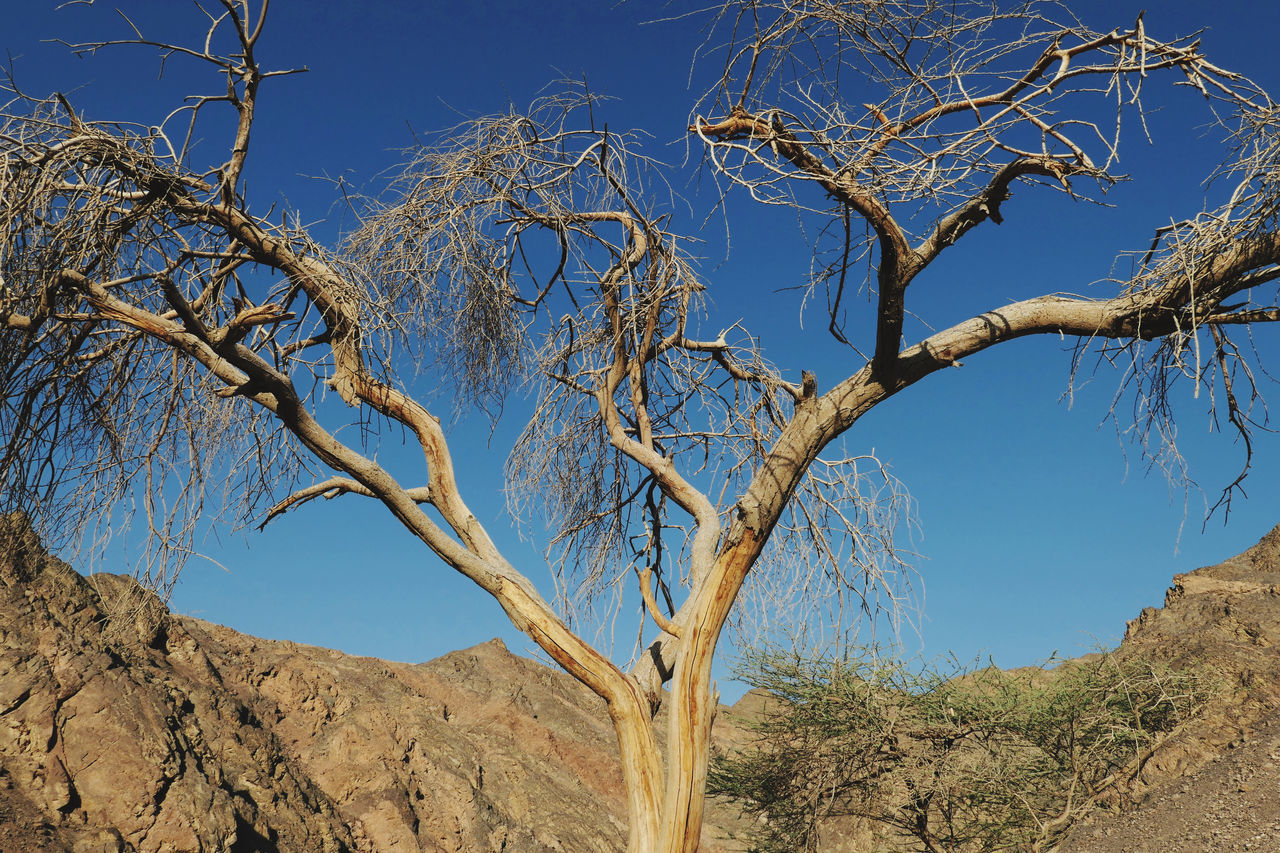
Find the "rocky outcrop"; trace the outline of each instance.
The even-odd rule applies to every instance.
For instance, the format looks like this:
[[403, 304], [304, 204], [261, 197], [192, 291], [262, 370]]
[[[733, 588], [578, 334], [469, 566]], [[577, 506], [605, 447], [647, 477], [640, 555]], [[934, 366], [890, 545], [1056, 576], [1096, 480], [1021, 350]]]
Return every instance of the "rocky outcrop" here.
[[100, 851], [356, 851], [355, 839], [337, 815], [332, 798], [319, 789], [257, 715], [257, 710], [226, 689], [217, 668], [181, 620], [170, 619], [157, 600], [125, 578], [97, 578], [97, 586], [45, 554], [22, 518], [0, 519], [4, 547], [0, 552], [0, 816], [0, 852], [35, 850]]
[[[225, 851], [231, 853], [449, 851], [617, 851], [625, 845], [625, 810], [616, 741], [600, 701], [569, 676], [511, 654], [498, 640], [417, 666], [350, 656], [326, 649], [257, 639], [199, 620], [174, 615], [127, 577], [95, 575], [87, 579], [45, 554], [31, 532], [11, 517], [0, 532], [8, 547], [0, 548], [0, 853], [29, 851]], [[710, 853], [739, 849], [717, 839], [734, 820], [725, 807], [716, 807], [704, 846]]]
[[1143, 765], [1132, 791], [1141, 803], [1132, 814], [1104, 816], [1073, 829], [1059, 853], [1139, 853], [1143, 851], [1272, 851], [1280, 849], [1280, 529], [1276, 527], [1249, 550], [1218, 565], [1175, 576], [1162, 608], [1148, 608], [1129, 624], [1121, 652], [1202, 669], [1218, 680], [1221, 691], [1205, 712], [1164, 743]]
[[1181, 776], [1236, 747], [1280, 708], [1280, 575], [1280, 527], [1276, 527], [1249, 550], [1220, 564], [1175, 576], [1162, 608], [1148, 608], [1128, 625], [1122, 651], [1151, 660], [1163, 660], [1181, 667], [1197, 667], [1219, 681], [1220, 694], [1207, 711], [1147, 763], [1142, 776], [1149, 784], [1158, 784], [1168, 777]]
[[515, 657], [498, 640], [418, 666], [352, 657], [324, 649], [261, 641], [207, 624], [199, 624], [201, 647], [214, 650], [223, 682], [266, 714], [272, 731], [310, 779], [331, 797], [355, 835], [376, 851], [618, 850], [625, 831], [622, 784], [613, 732], [593, 696], [571, 680], [533, 662]]

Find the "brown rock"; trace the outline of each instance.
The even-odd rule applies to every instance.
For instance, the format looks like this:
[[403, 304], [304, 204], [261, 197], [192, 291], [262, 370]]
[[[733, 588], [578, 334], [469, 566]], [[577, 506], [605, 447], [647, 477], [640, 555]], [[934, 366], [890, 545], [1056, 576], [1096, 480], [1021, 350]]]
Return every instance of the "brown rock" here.
[[[99, 575], [86, 579], [46, 555], [22, 523], [10, 517], [0, 531], [12, 544], [0, 554], [0, 783], [0, 824], [20, 831], [0, 830], [0, 853], [34, 850], [85, 851], [378, 851], [616, 851], [624, 845], [626, 819], [616, 740], [600, 701], [570, 677], [512, 654], [497, 640], [419, 666], [353, 657], [325, 649], [251, 638], [219, 626], [173, 615], [128, 578]], [[714, 825], [704, 846], [708, 853], [738, 849], [718, 841]], [[716, 810], [713, 825], [731, 824], [732, 816]]]
[[1280, 851], [1280, 656], [1274, 647], [1280, 642], [1280, 527], [1276, 527], [1249, 550], [1218, 565], [1175, 576], [1163, 608], [1150, 608], [1129, 624], [1121, 653], [1208, 669], [1222, 681], [1223, 692], [1202, 715], [1169, 740], [1145, 763], [1132, 792], [1141, 802], [1130, 814], [1100, 816], [1090, 823], [1073, 828], [1058, 853], [1133, 853], [1144, 850], [1178, 853], [1197, 851]]
[[[21, 518], [0, 519], [0, 537], [10, 545], [0, 552], [0, 761], [8, 784], [0, 787], [0, 851], [53, 850], [84, 851], [353, 851], [355, 842], [334, 812], [333, 804], [297, 767], [249, 708], [202, 673], [169, 658], [167, 642], [184, 643], [190, 635], [131, 580], [99, 579], [104, 595], [68, 567], [44, 554]], [[272, 778], [271, 798], [260, 800], [228, 779]], [[122, 592], [134, 602], [126, 623], [116, 608]]]

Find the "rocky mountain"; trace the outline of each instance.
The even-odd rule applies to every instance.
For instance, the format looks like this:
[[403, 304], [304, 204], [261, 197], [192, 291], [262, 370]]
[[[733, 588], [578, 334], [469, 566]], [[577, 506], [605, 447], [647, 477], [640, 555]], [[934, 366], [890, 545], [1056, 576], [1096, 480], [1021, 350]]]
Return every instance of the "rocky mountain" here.
[[1104, 816], [1074, 828], [1058, 853], [1142, 853], [1158, 851], [1280, 851], [1280, 525], [1249, 550], [1218, 565], [1175, 576], [1162, 608], [1148, 608], [1128, 625], [1121, 652], [1183, 665], [1195, 662], [1220, 678], [1223, 692], [1204, 714], [1193, 720], [1152, 755], [1134, 782], [1140, 806], [1130, 814]]
[[[509, 653], [498, 640], [417, 666], [355, 657], [324, 649], [254, 638], [169, 611], [127, 577], [97, 575], [87, 579], [45, 553], [23, 520], [10, 516], [0, 523], [0, 672], [0, 853], [162, 851], [245, 853], [418, 851], [615, 851], [622, 845], [626, 819], [614, 737], [599, 701], [570, 677]], [[1251, 550], [1216, 567], [1177, 576], [1163, 608], [1145, 611], [1130, 627], [1123, 648], [1172, 661], [1197, 660], [1214, 667], [1227, 687], [1218, 703], [1153, 754], [1133, 783], [1142, 806], [1129, 815], [1106, 815], [1076, 829], [1061, 851], [1275, 850], [1280, 831], [1280, 538], [1279, 527]], [[710, 853], [744, 849], [724, 838], [741, 829], [730, 808], [714, 804], [703, 846]], [[717, 737], [732, 743], [743, 737], [727, 712], [717, 721]]]
[[[222, 853], [390, 853], [400, 851], [614, 851], [622, 847], [626, 826], [616, 741], [601, 702], [569, 676], [512, 654], [497, 640], [417, 666], [356, 657], [320, 648], [253, 638], [210, 623], [169, 613], [155, 597], [124, 576], [98, 575], [86, 578], [47, 554], [19, 518], [0, 522], [0, 656], [0, 852], [215, 851]], [[738, 850], [715, 839], [734, 817], [722, 807], [704, 843], [709, 851]]]

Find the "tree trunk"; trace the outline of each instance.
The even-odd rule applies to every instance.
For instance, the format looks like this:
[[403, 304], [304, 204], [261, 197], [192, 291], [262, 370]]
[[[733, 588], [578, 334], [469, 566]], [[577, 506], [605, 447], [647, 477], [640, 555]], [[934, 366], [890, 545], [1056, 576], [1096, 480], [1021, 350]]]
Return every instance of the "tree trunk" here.
[[[628, 813], [628, 853], [648, 853], [659, 850], [662, 805], [660, 782], [661, 764], [651, 720], [647, 713], [647, 702], [638, 701], [622, 703], [609, 703], [609, 711], [619, 743]], [[640, 701], [638, 688], [634, 697]]]

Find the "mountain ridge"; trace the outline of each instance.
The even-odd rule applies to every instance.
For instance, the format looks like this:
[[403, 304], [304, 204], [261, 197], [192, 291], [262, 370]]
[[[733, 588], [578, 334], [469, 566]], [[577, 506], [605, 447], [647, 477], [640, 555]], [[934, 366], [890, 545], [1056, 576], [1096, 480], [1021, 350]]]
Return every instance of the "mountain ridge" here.
[[[13, 543], [0, 554], [0, 851], [182, 851], [371, 853], [375, 851], [610, 851], [622, 848], [626, 829], [622, 781], [613, 732], [600, 700], [569, 676], [513, 654], [497, 639], [420, 664], [395, 663], [287, 641], [262, 640], [198, 619], [169, 613], [155, 596], [122, 575], [81, 575], [44, 552], [34, 534], [11, 516], [0, 523], [0, 540]], [[742, 849], [717, 840], [711, 827], [704, 846], [711, 852]], [[735, 822], [727, 807], [718, 807], [725, 825]]]
[[[600, 701], [569, 676], [512, 654], [497, 639], [417, 665], [357, 657], [314, 646], [254, 638], [202, 620], [170, 613], [157, 598], [123, 575], [82, 576], [45, 552], [24, 521], [11, 515], [0, 523], [0, 650], [0, 852], [141, 853], [176, 851], [371, 853], [375, 851], [611, 851], [621, 849], [625, 834], [624, 798], [614, 736]], [[1224, 681], [1222, 700], [1155, 751], [1135, 775], [1129, 793], [1140, 806], [1130, 814], [1101, 814], [1072, 830], [1060, 853], [1133, 853], [1158, 838], [1151, 850], [1199, 850], [1181, 840], [1206, 837], [1216, 850], [1268, 850], [1280, 834], [1280, 691], [1280, 532], [1279, 526], [1252, 548], [1220, 564], [1175, 576], [1162, 608], [1149, 608], [1130, 623], [1119, 653], [1211, 667]], [[748, 828], [730, 806], [713, 801], [702, 847], [708, 853], [735, 853], [745, 846], [728, 838]], [[742, 743], [749, 699], [716, 719], [719, 743]], [[1212, 817], [1200, 833], [1195, 815]]]

